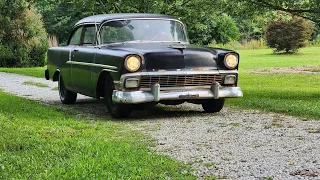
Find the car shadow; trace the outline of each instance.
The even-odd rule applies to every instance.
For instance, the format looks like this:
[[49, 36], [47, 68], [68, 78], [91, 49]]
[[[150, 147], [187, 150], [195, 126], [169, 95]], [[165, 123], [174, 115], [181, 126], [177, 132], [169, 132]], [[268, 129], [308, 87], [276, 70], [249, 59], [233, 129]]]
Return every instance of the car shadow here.
[[106, 106], [103, 102], [103, 100], [99, 100], [91, 98], [86, 99], [79, 99], [75, 104], [71, 105], [64, 105], [59, 101], [55, 101], [53, 104], [66, 110], [74, 112], [78, 116], [82, 116], [92, 118], [96, 118], [109, 120], [116, 121], [136, 121], [155, 120], [181, 118], [188, 117], [211, 116], [215, 114], [203, 113], [199, 105], [191, 105], [186, 103], [181, 105], [174, 106], [170, 105], [164, 105], [160, 104], [156, 105], [144, 105], [135, 107], [132, 114], [128, 118], [120, 119], [113, 119], [109, 113]]

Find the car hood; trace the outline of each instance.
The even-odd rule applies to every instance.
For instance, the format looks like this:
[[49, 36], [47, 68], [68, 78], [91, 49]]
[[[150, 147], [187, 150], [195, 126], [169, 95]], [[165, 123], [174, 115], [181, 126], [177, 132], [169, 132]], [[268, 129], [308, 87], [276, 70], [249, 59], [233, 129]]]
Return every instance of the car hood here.
[[219, 69], [219, 55], [227, 53], [231, 51], [223, 49], [216, 49], [196, 46], [188, 44], [170, 43], [126, 43], [124, 44], [120, 44], [109, 46], [108, 45], [108, 49], [127, 51], [129, 55], [130, 54], [138, 54], [143, 55], [145, 63], [144, 65], [146, 70], [149, 71], [175, 70], [189, 69], [192, 70], [208, 70]]

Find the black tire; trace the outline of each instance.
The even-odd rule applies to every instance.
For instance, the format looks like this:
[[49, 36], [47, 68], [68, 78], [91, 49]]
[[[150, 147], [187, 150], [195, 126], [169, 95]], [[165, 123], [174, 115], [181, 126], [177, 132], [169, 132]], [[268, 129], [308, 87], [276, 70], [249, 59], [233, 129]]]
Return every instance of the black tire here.
[[210, 100], [206, 101], [208, 102], [202, 103], [202, 106], [205, 112], [207, 113], [211, 113], [218, 112], [223, 108], [225, 101], [225, 99], [214, 99]]
[[60, 99], [63, 104], [74, 104], [76, 101], [77, 97], [77, 93], [71, 91], [66, 89], [61, 75], [60, 73], [58, 83], [59, 93]]
[[114, 87], [113, 79], [109, 76], [106, 81], [105, 83], [104, 94], [104, 100], [107, 107], [108, 111], [112, 117], [117, 119], [120, 118], [125, 118], [129, 116], [132, 112], [132, 105], [120, 104], [113, 102], [112, 98], [113, 90], [115, 90], [115, 85]]

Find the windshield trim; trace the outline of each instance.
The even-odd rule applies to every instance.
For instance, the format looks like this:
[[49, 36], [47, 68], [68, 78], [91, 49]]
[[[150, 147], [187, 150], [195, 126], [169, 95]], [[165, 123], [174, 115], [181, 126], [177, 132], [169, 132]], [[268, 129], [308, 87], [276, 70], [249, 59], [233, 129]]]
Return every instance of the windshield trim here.
[[116, 45], [127, 44], [135, 44], [150, 43], [170, 43], [174, 44], [189, 45], [189, 42], [173, 41], [126, 41], [122, 42], [117, 42], [105, 44], [102, 44], [94, 46], [95, 47], [99, 48], [102, 47], [112, 46]]
[[[127, 20], [160, 20], [175, 21], [181, 24], [183, 28], [184, 34], [185, 32], [186, 42], [181, 42], [184, 44], [189, 44], [189, 40], [187, 34], [186, 28], [184, 24], [179, 20], [171, 18], [124, 18], [122, 19], [115, 19], [109, 20], [102, 22], [98, 30], [97, 36], [98, 42], [98, 46], [105, 45], [114, 44], [116, 43], [102, 44], [101, 41], [101, 33], [102, 27], [106, 24], [110, 22], [116, 21]], [[177, 41], [149, 41], [153, 43], [166, 42], [170, 42], [177, 43]], [[122, 42], [117, 42], [117, 44], [120, 43], [126, 43], [126, 41]], [[146, 43], [142, 41], [140, 42], [136, 42], [139, 43]]]

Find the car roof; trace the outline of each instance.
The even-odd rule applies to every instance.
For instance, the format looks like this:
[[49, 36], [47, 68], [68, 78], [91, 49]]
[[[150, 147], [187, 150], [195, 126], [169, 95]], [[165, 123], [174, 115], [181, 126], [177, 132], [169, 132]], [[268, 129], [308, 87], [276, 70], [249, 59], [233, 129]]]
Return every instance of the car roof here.
[[102, 23], [102, 22], [114, 19], [122, 19], [139, 18], [156, 18], [173, 19], [177, 19], [173, 17], [168, 15], [160, 14], [155, 14], [137, 13], [121, 13], [119, 14], [105, 14], [90, 16], [82, 19], [75, 24], [75, 26], [86, 23]]

